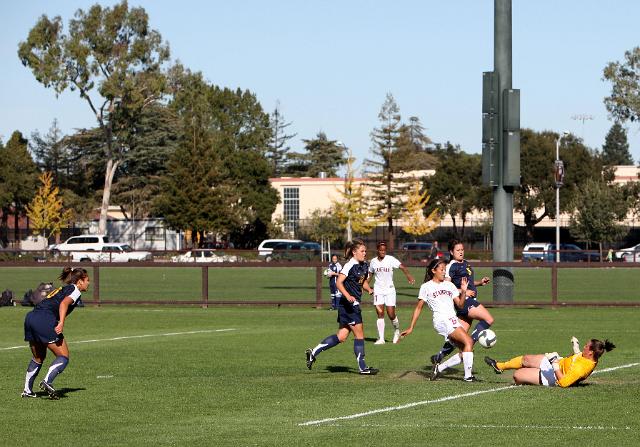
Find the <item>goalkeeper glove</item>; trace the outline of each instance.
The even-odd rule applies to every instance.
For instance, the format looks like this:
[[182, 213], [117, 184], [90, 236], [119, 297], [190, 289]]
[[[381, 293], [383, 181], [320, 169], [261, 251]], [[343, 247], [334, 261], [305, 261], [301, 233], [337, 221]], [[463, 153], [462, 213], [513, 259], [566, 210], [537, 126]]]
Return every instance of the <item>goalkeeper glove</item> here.
[[576, 337], [572, 336], [571, 339], [572, 348], [575, 355], [581, 352], [578, 339]]
[[545, 353], [545, 357], [549, 360], [549, 362], [553, 364], [555, 362], [561, 359], [560, 355], [556, 352], [552, 352], [548, 353]]

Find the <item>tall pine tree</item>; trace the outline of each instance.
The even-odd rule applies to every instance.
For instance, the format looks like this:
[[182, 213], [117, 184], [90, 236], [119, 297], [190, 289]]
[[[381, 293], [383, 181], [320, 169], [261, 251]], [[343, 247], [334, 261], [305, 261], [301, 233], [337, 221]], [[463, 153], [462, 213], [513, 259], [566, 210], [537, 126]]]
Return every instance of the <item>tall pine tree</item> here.
[[605, 166], [628, 165], [634, 165], [633, 160], [629, 151], [629, 147], [626, 130], [617, 122], [612, 125], [612, 126], [606, 136], [602, 154], [602, 161]]
[[270, 162], [273, 172], [273, 177], [281, 177], [285, 170], [285, 166], [290, 148], [287, 142], [298, 134], [287, 134], [286, 130], [292, 123], [286, 121], [280, 110], [280, 105], [278, 101], [273, 112], [271, 113], [269, 118], [271, 134], [268, 143], [266, 155]]

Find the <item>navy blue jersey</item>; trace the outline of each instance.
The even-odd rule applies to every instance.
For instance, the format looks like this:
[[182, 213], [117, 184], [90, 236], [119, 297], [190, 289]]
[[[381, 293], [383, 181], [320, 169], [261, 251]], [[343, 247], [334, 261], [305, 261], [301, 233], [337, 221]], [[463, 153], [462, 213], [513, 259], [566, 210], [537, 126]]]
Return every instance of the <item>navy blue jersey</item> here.
[[465, 260], [458, 262], [460, 261], [451, 260], [447, 266], [445, 276], [450, 278], [454, 285], [459, 289], [461, 288], [461, 281], [463, 277], [468, 278], [468, 290], [476, 292], [476, 298], [477, 296], [477, 288], [474, 281], [474, 273], [473, 269], [469, 263]]
[[68, 308], [66, 316], [70, 314], [76, 306], [81, 294], [77, 287], [73, 285], [67, 285], [58, 288], [49, 293], [46, 298], [36, 305], [34, 311], [45, 311], [53, 313], [56, 320], [60, 320], [59, 309], [60, 305], [64, 298], [68, 296], [72, 297], [73, 303]]
[[[342, 269], [340, 273], [345, 275], [346, 277], [343, 284], [349, 295], [354, 296], [359, 303], [361, 301], [362, 291], [362, 286], [368, 275], [369, 266], [368, 262], [364, 261], [360, 263], [353, 258], [351, 258]], [[348, 301], [345, 297], [341, 297], [341, 304]]]
[[[340, 273], [340, 272], [342, 268], [341, 264], [338, 262], [334, 263], [330, 263], [328, 267], [329, 270], [335, 273]], [[336, 287], [337, 277], [338, 276], [331, 276], [329, 279], [329, 284], [332, 290]]]

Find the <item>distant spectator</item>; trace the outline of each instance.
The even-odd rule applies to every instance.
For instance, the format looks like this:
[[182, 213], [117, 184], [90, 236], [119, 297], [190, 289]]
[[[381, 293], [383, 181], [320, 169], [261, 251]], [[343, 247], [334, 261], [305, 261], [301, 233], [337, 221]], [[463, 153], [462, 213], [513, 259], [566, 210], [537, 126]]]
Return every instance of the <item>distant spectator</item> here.
[[429, 255], [429, 260], [437, 259], [439, 251], [438, 242], [439, 241], [434, 241], [431, 247], [431, 249]]
[[607, 255], [607, 262], [613, 262], [613, 252], [612, 248], [609, 248]]

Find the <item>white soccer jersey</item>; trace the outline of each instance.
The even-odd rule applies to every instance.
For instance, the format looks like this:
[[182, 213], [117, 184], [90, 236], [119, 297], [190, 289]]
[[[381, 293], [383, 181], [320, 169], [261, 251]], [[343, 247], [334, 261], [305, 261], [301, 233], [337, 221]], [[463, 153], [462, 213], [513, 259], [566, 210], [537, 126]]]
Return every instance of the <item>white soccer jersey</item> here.
[[401, 262], [396, 258], [390, 255], [386, 255], [381, 261], [377, 256], [370, 261], [369, 272], [374, 273], [374, 293], [386, 293], [383, 291], [395, 288], [393, 281], [393, 269], [400, 268]]
[[432, 280], [421, 285], [418, 298], [425, 301], [433, 313], [433, 321], [448, 319], [457, 317], [453, 298], [459, 296], [459, 292], [455, 285], [449, 281], [444, 281], [440, 283], [436, 283]]

